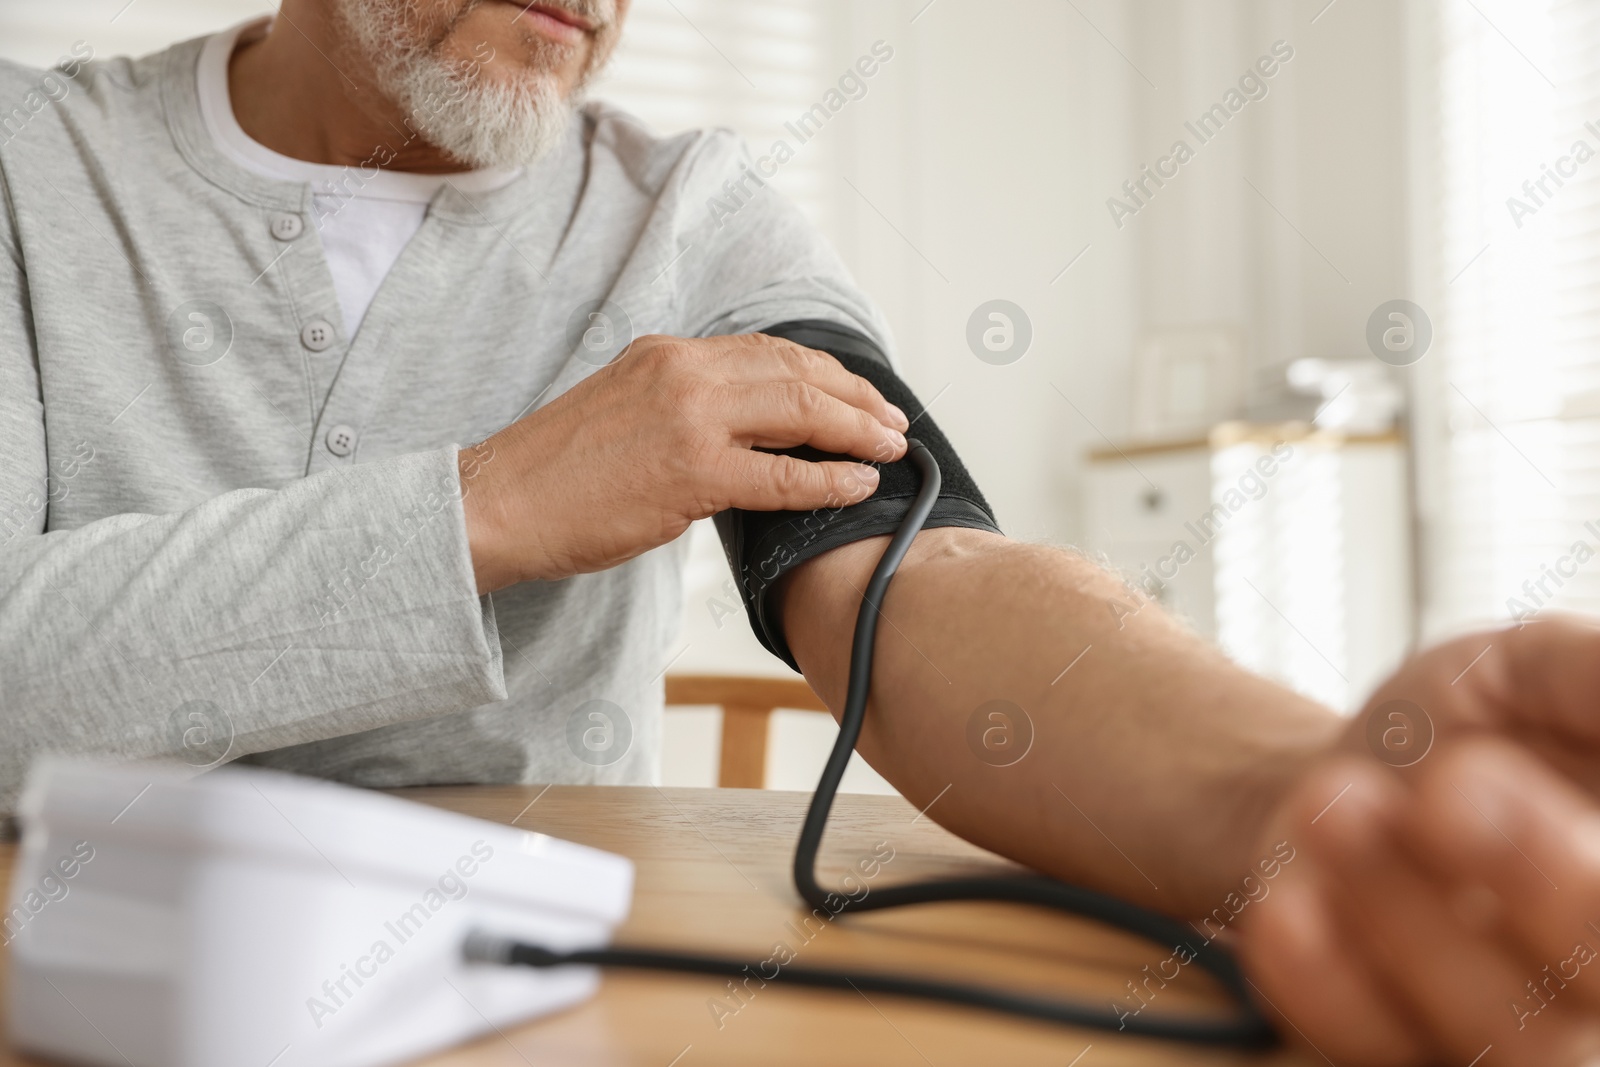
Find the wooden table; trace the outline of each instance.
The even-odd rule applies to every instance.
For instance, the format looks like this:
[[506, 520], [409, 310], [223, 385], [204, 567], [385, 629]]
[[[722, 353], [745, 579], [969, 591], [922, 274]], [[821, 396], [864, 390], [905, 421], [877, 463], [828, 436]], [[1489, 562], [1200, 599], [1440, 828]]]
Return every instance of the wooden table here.
[[[762, 961], [783, 940], [805, 964], [854, 966], [987, 982], [1108, 1002], [1127, 996], [1126, 983], [1167, 953], [1091, 924], [1024, 909], [987, 905], [939, 905], [817, 923], [808, 942], [794, 932], [806, 914], [790, 884], [789, 863], [808, 795], [779, 791], [558, 786], [430, 788], [400, 791], [404, 797], [625, 854], [637, 863], [636, 901], [618, 941], [721, 952]], [[766, 986], [739, 1003], [717, 979], [608, 973], [598, 997], [575, 1009], [525, 1025], [425, 1061], [428, 1067], [578, 1067], [585, 1064], [690, 1067], [719, 1064], [1042, 1065], [1083, 1067], [1196, 1064], [1298, 1065], [1308, 1062], [1285, 1053], [1254, 1057], [1091, 1032], [900, 999]], [[825, 843], [824, 884], [832, 884], [864, 856], [893, 854], [868, 886], [956, 873], [1005, 870], [1006, 863], [950, 835], [896, 796], [841, 795]], [[1225, 1004], [1203, 976], [1186, 976], [1161, 991], [1150, 1010], [1224, 1010]], [[8, 884], [15, 845], [0, 845], [0, 875]], [[23, 1067], [24, 1061], [0, 1050], [0, 1066]]]

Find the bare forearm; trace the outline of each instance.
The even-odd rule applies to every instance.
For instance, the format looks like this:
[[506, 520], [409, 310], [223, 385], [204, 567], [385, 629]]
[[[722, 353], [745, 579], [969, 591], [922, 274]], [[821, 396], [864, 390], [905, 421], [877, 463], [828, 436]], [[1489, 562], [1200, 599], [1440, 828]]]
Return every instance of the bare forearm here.
[[[1240, 669], [1091, 563], [1066, 552], [967, 530], [933, 530], [919, 536], [890, 589], [880, 623], [872, 697], [859, 748], [865, 758], [933, 819], [972, 841], [1044, 871], [1176, 913], [1210, 911], [1258, 858], [1251, 855], [1270, 809], [1295, 776], [1336, 737], [1341, 722], [1332, 712]], [[796, 570], [782, 593], [786, 634], [807, 679], [836, 712], [843, 704], [852, 628], [861, 593], [886, 539], [842, 547]], [[1020, 754], [1031, 723], [1032, 743]]]

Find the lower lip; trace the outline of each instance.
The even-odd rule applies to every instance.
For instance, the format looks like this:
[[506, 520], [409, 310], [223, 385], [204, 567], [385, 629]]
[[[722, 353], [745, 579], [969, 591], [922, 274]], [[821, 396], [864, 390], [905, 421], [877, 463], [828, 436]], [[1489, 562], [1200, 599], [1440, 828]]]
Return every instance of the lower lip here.
[[546, 36], [561, 42], [576, 43], [583, 39], [585, 31], [578, 27], [530, 7], [521, 12], [520, 19], [532, 25], [534, 29]]

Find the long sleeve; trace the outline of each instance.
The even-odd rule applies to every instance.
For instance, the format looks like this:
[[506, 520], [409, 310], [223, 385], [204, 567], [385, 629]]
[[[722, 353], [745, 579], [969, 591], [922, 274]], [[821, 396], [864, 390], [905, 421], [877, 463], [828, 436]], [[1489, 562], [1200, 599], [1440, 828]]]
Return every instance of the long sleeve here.
[[455, 448], [437, 449], [323, 472], [278, 488], [228, 491], [175, 514], [112, 514], [74, 529], [49, 529], [49, 515], [98, 459], [93, 440], [50, 455], [23, 262], [0, 219], [0, 417], [0, 810], [10, 810], [29, 762], [45, 751], [176, 757], [197, 765], [412, 719], [460, 711], [505, 698], [501, 656], [492, 610], [476, 593], [464, 525]]

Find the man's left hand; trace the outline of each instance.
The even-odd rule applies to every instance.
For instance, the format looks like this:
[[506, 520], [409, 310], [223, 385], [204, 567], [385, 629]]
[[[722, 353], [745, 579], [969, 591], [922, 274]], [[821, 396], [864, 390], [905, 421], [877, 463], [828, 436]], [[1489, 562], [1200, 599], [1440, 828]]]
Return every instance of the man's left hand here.
[[[1242, 955], [1265, 1008], [1276, 1012], [1285, 1035], [1341, 1065], [1475, 1064], [1586, 1067], [1600, 1063], [1600, 676], [1600, 629], [1566, 619], [1455, 640], [1412, 660], [1378, 691], [1345, 736], [1340, 752], [1305, 775], [1282, 808], [1265, 840], [1290, 840], [1298, 854], [1265, 898], [1242, 918]], [[1410, 752], [1385, 745], [1387, 732], [1410, 731]]]

